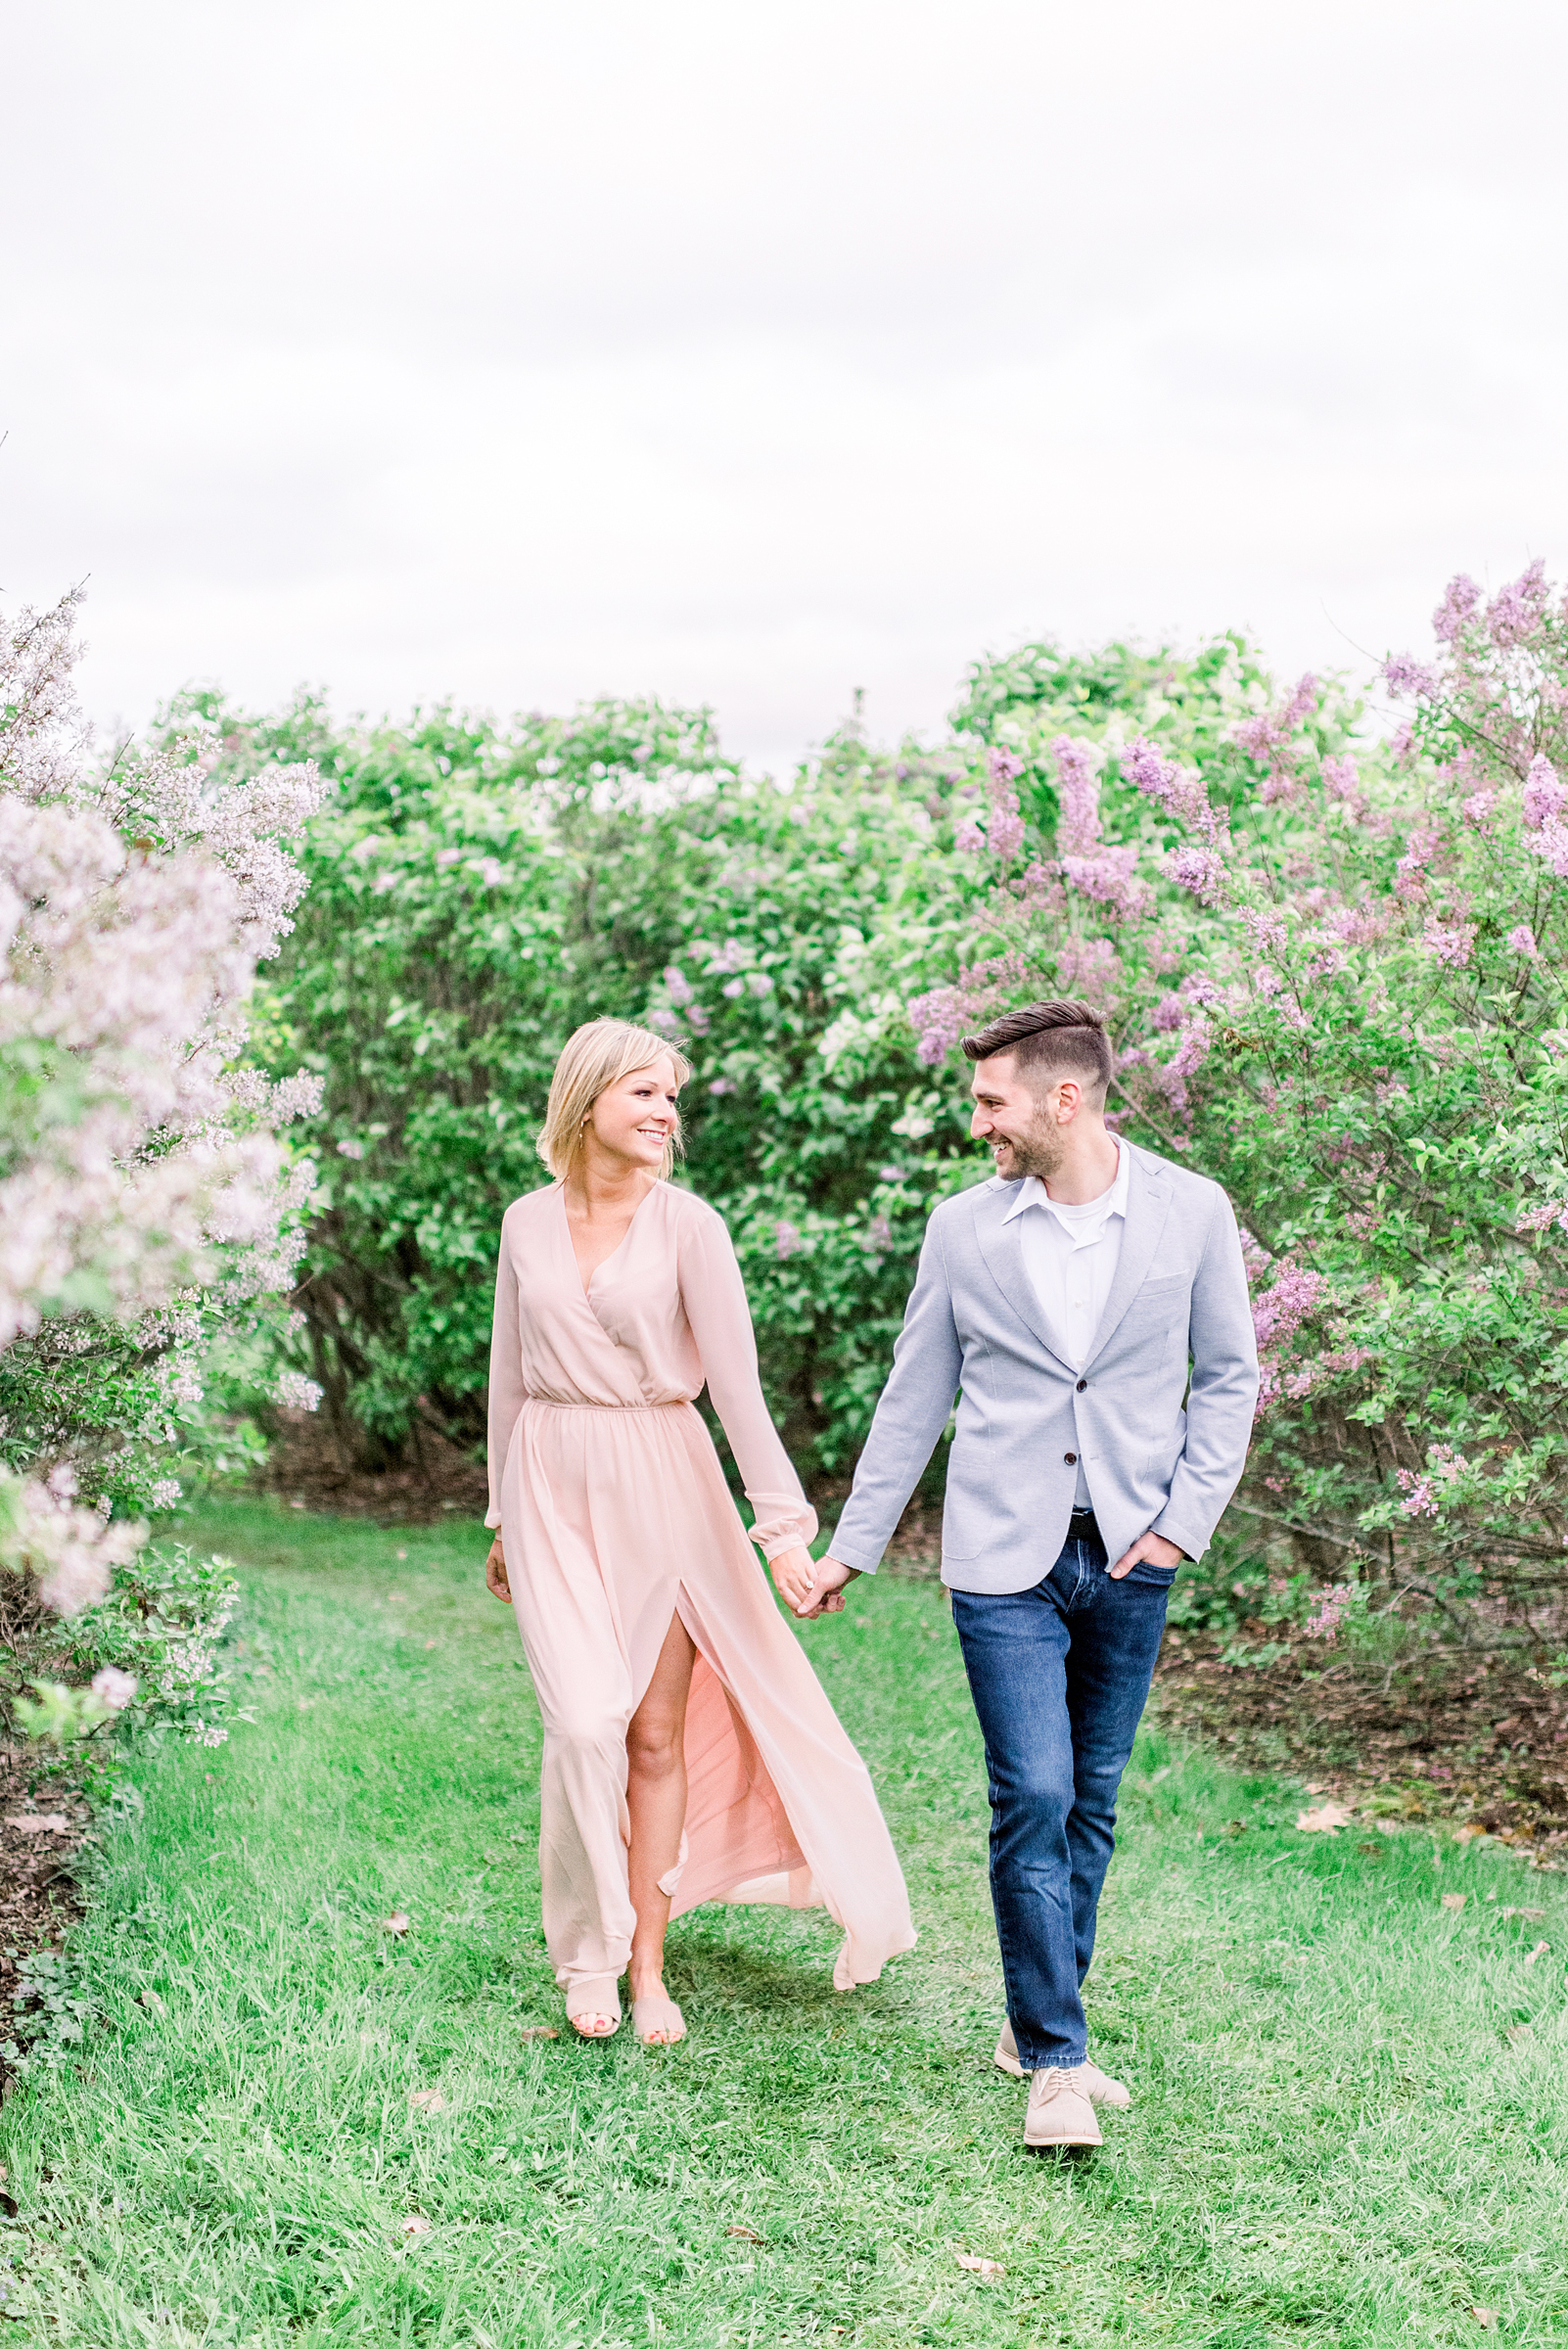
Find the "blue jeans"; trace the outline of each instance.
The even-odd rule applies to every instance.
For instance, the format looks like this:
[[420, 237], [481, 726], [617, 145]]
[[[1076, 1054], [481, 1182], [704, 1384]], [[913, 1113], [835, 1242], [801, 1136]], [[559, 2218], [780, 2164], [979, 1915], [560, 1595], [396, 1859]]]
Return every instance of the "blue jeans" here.
[[1121, 1582], [1110, 1579], [1104, 1545], [1092, 1527], [1085, 1538], [1070, 1537], [1052, 1572], [1035, 1587], [1015, 1593], [951, 1592], [953, 1616], [986, 1748], [992, 1818], [990, 1852], [991, 1882], [1012, 2029], [1024, 2070], [1076, 2066], [1087, 2053], [1081, 1991], [1092, 1956], [1099, 1894], [1113, 1851], [1117, 1793], [1147, 1697], [1175, 1571], [1140, 1562]]

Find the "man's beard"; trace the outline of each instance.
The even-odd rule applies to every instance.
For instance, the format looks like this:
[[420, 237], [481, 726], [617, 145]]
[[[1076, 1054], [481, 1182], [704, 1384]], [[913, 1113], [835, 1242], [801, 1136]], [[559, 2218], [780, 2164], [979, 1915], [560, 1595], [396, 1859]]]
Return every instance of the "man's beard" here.
[[1065, 1143], [1059, 1130], [1041, 1121], [1031, 1127], [1023, 1137], [1004, 1136], [1009, 1151], [1005, 1169], [997, 1167], [1007, 1179], [1035, 1176], [1045, 1181], [1058, 1172], [1065, 1158]]

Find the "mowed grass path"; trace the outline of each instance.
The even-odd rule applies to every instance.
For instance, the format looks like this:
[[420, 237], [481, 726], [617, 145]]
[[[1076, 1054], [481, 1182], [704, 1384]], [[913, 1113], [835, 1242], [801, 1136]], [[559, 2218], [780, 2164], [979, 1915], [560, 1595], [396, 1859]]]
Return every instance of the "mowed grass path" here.
[[[840, 1999], [828, 1985], [836, 1933], [820, 1915], [706, 1909], [672, 1928], [670, 1979], [692, 2032], [675, 2051], [526, 2037], [562, 2019], [538, 1931], [534, 1849], [537, 1721], [511, 1616], [483, 1592], [478, 1528], [392, 1533], [249, 1505], [215, 1510], [193, 1531], [245, 1566], [244, 1661], [256, 1719], [218, 1753], [171, 1747], [137, 1768], [145, 1810], [106, 1828], [93, 1909], [76, 1941], [107, 2013], [76, 2064], [7, 2105], [0, 2145], [24, 2224], [0, 2230], [12, 2339], [126, 2346], [693, 2344], [1138, 2344], [1460, 2343], [1482, 2338], [1568, 2342], [1564, 1988], [1568, 1897], [1558, 1880], [1424, 1834], [1301, 1836], [1291, 1789], [1232, 1775], [1146, 1731], [1130, 1775], [1091, 1995], [1098, 2052], [1135, 2091], [1096, 2156], [1029, 2157], [1019, 2142], [1024, 2091], [990, 2068], [1001, 1994], [986, 1889], [984, 1773], [946, 1606], [935, 1588], [885, 1579], [806, 1637], [873, 1771], [909, 1875], [921, 1944], [874, 1988]], [[958, 2266], [958, 2252], [1001, 2263], [993, 2280]], [[398, 1940], [380, 1921], [398, 1908], [413, 1921]]]

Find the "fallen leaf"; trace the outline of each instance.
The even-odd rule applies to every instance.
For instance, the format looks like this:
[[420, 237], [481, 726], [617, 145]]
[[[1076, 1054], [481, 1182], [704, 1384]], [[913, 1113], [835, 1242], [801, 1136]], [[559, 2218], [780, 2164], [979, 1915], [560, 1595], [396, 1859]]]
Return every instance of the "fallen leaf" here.
[[1384, 1847], [1379, 1843], [1368, 1841], [1361, 1841], [1356, 1847], [1359, 1853], [1381, 1860], [1385, 1857]]
[[24, 1834], [65, 1832], [69, 1830], [71, 1822], [67, 1816], [60, 1814], [24, 1814], [6, 1817], [5, 1824]]
[[1529, 1954], [1524, 1958], [1524, 1964], [1531, 1967], [1541, 1957], [1549, 1953], [1549, 1944], [1543, 1940], [1538, 1942]]
[[1532, 2036], [1532, 2026], [1526, 2023], [1506, 2027], [1504, 2035], [1512, 2046], [1517, 2047], [1529, 2041]]
[[387, 1594], [387, 1603], [405, 1603], [406, 1594], [398, 1591], [392, 1591]]
[[1453, 1911], [1462, 1911], [1468, 1897], [1465, 1893], [1446, 1893], [1441, 1896], [1441, 1904], [1444, 1909]]
[[1460, 1845], [1464, 1845], [1474, 1840], [1484, 1837], [1487, 1831], [1481, 1825], [1467, 1824], [1458, 1829], [1453, 1840]]
[[381, 1921], [383, 1931], [399, 1936], [409, 1930], [412, 1920], [408, 1913], [400, 1910], [395, 1910]]
[[139, 2002], [148, 2010], [161, 2016], [166, 2016], [166, 2005], [161, 1996], [155, 1989], [145, 1988], [138, 1996]]
[[408, 1553], [405, 1548], [398, 1548], [395, 1553], [396, 1559], [400, 1562], [406, 1560]]
[[1499, 1913], [1504, 1918], [1518, 1917], [1530, 1921], [1539, 1921], [1545, 1917], [1546, 1911], [1541, 1908], [1509, 1906], [1501, 1909]]
[[447, 2109], [447, 2100], [438, 2089], [427, 2089], [411, 2093], [408, 2101], [414, 2109], [424, 2112], [438, 2112]]
[[1308, 1781], [1304, 1790], [1311, 1794], [1318, 1794], [1325, 1790], [1322, 1781]]
[[747, 2228], [733, 2226], [726, 2229], [726, 2234], [731, 2238], [759, 2245], [764, 2244], [768, 2238]]
[[433, 2223], [422, 2214], [410, 2214], [402, 2221], [400, 2231], [404, 2238], [410, 2238], [427, 2234], [433, 2232]]
[[986, 2280], [1005, 2275], [1006, 2269], [1002, 2264], [988, 2258], [959, 2251], [954, 2254], [956, 2262], [962, 2269], [976, 2274]]
[[1469, 2312], [1483, 2329], [1496, 2329], [1499, 2321], [1498, 2312], [1474, 2305]]
[[424, 1644], [424, 1648], [426, 1652], [436, 1649], [440, 1644], [437, 1638], [433, 1637], [427, 1639]]
[[523, 2027], [521, 2037], [527, 2041], [540, 2041], [555, 2040], [559, 2038], [559, 2032], [555, 2027], [538, 2026]]
[[1298, 1830], [1305, 1832], [1334, 1832], [1351, 1822], [1351, 1808], [1335, 1802], [1327, 1802], [1309, 1809], [1298, 1815], [1295, 1823]]

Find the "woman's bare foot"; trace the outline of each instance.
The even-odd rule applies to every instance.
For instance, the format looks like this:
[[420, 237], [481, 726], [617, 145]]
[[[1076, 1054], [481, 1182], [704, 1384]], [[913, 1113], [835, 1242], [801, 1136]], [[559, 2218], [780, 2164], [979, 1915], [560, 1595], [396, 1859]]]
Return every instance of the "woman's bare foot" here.
[[652, 2046], [671, 2046], [685, 2036], [685, 2026], [678, 2007], [668, 1995], [661, 1967], [632, 1968], [628, 1981], [633, 2016], [633, 2027], [641, 2044]]
[[632, 1988], [632, 2018], [634, 2034], [641, 2045], [653, 2047], [673, 2047], [687, 2035], [681, 2009], [667, 1994], [661, 1975], [650, 1975], [642, 1988]]
[[578, 2037], [594, 2041], [606, 2039], [616, 2032], [622, 2019], [618, 1979], [607, 1973], [597, 1977], [578, 1978], [569, 1989], [567, 2001], [568, 2020]]

